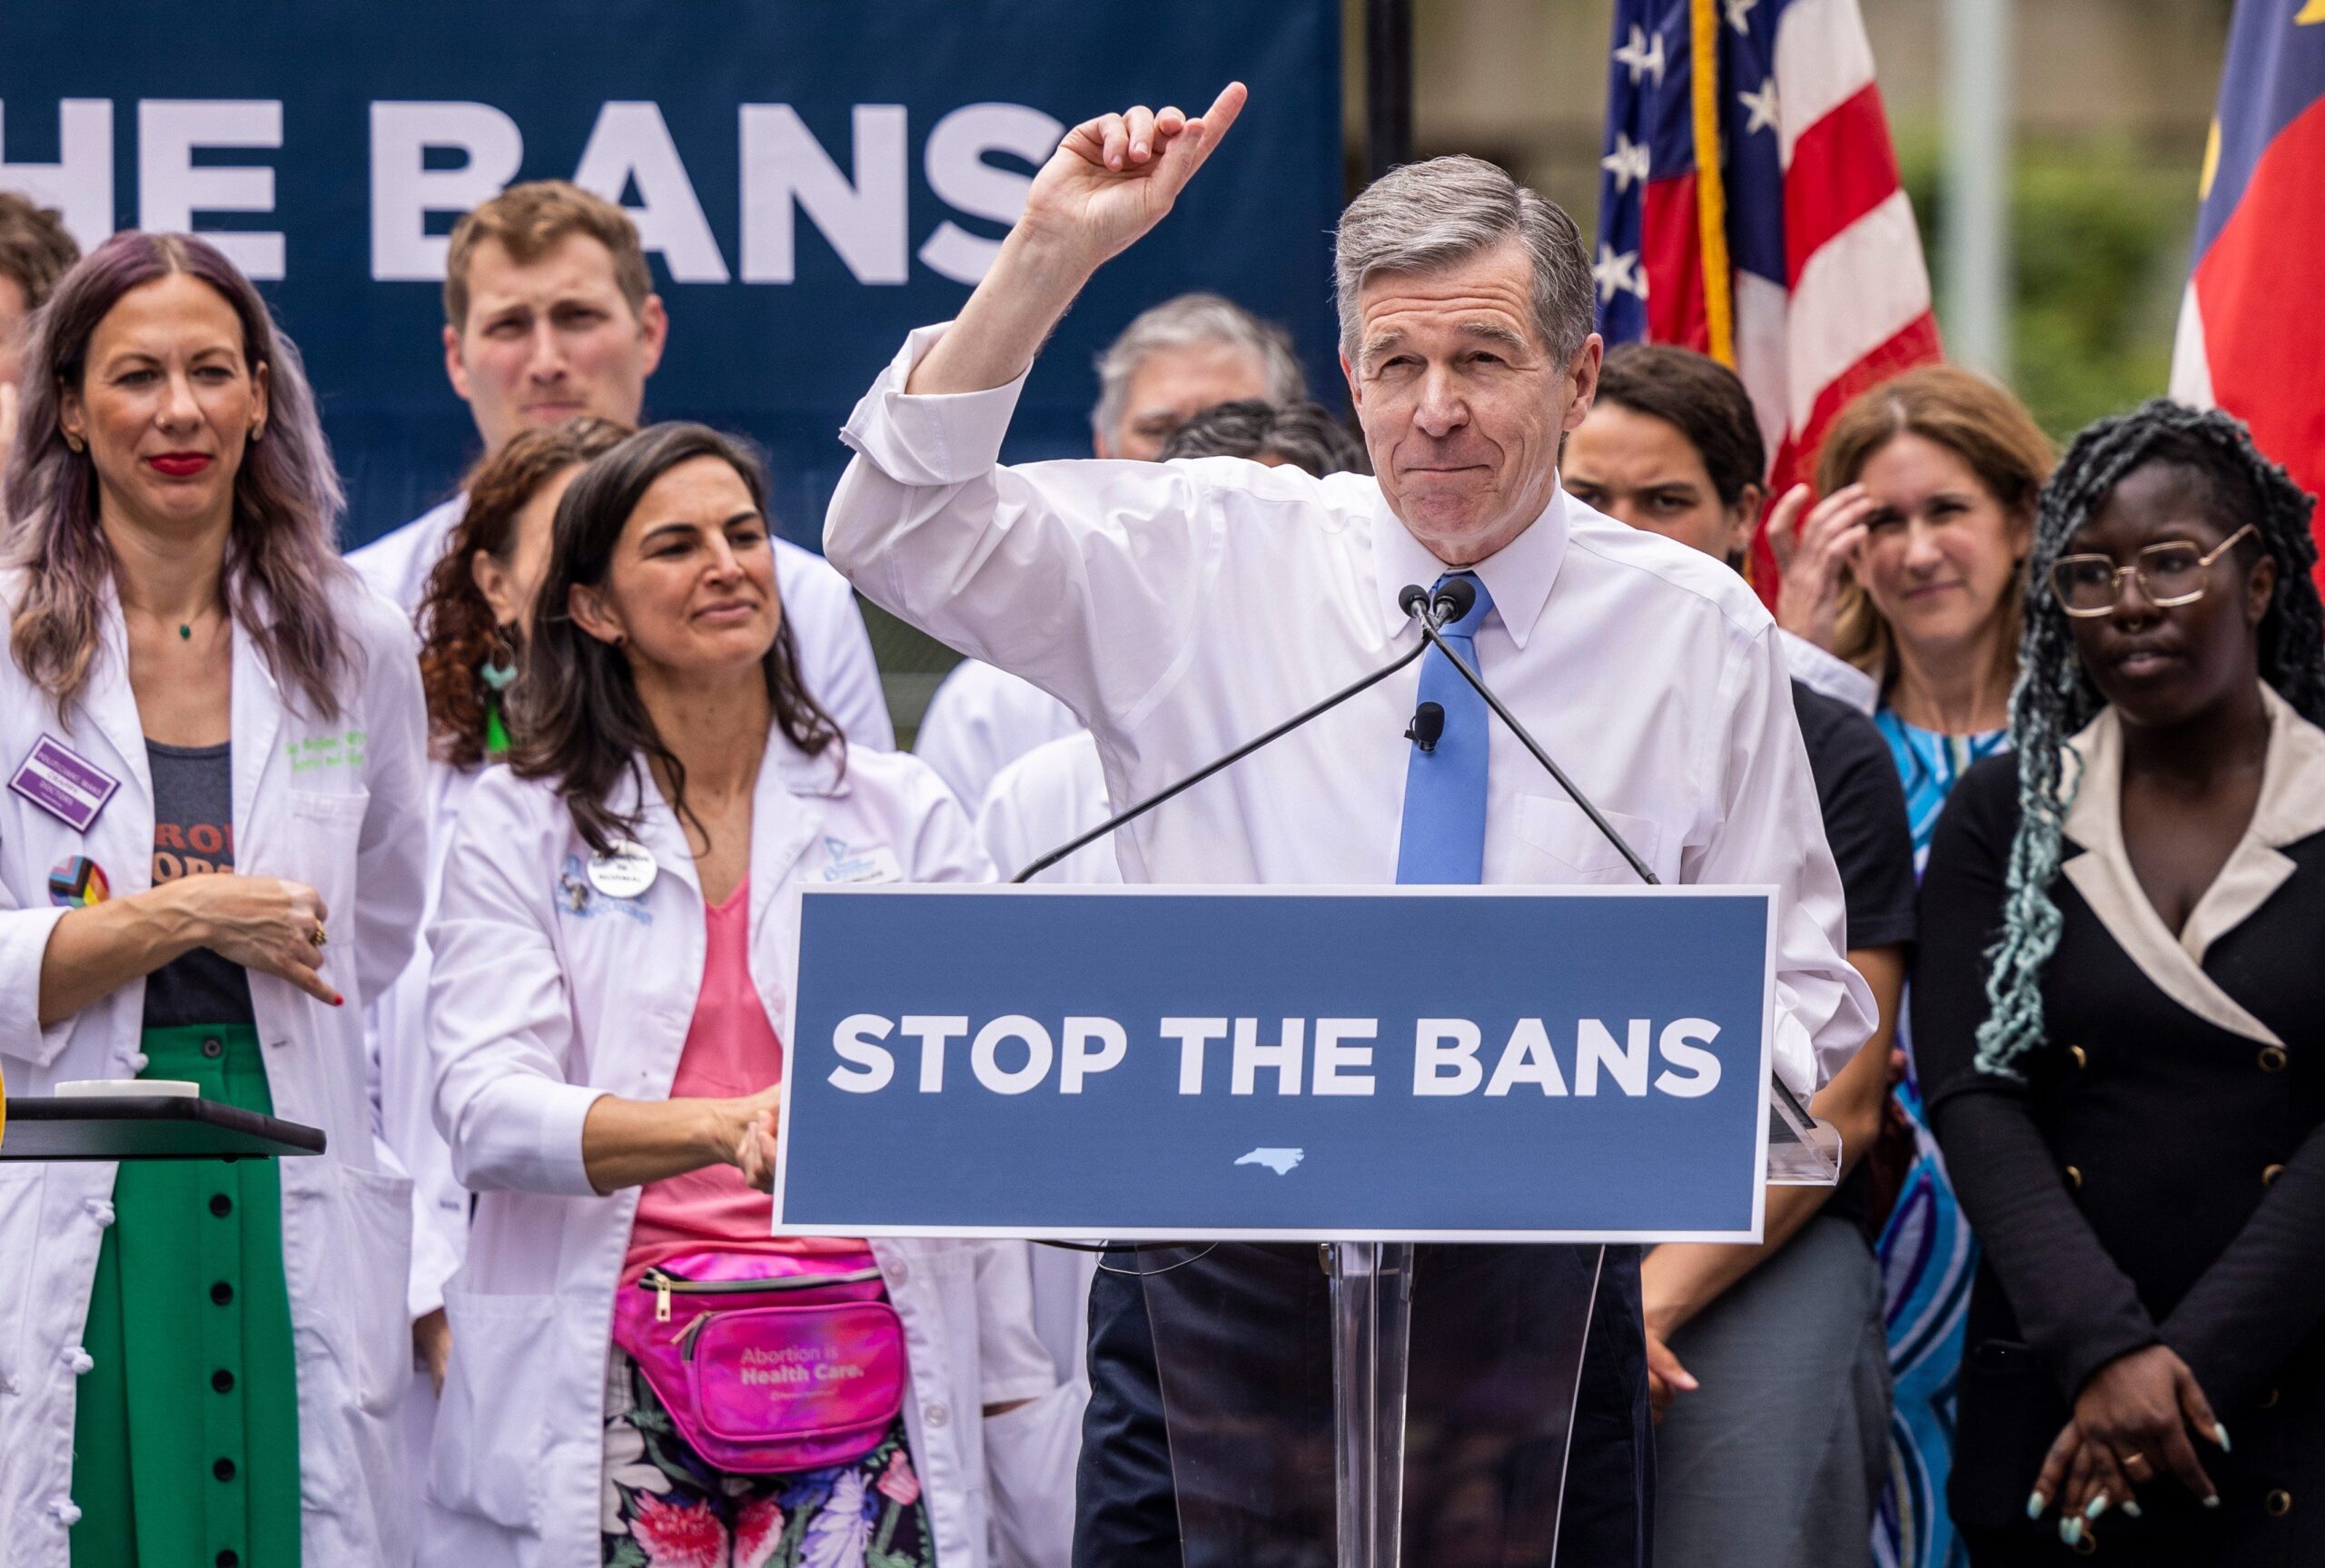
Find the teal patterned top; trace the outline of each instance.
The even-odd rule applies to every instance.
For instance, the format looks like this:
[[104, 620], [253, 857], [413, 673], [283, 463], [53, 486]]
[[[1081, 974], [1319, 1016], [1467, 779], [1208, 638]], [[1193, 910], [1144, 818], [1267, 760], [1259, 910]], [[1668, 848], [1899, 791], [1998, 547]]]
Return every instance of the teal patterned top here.
[[1964, 772], [1978, 760], [2005, 748], [2008, 733], [2006, 727], [1964, 735], [1946, 735], [1909, 725], [1885, 705], [1873, 716], [1889, 747], [1905, 792], [1917, 875], [1924, 867], [1934, 828], [1946, 797]]

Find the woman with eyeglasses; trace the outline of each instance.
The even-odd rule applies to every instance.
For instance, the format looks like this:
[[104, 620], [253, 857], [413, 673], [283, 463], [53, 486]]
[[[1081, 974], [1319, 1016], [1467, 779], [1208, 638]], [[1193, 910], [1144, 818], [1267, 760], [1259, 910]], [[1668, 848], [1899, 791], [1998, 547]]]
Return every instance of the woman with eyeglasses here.
[[2325, 1561], [2325, 618], [2312, 578], [2311, 503], [2228, 417], [2159, 402], [2083, 432], [2043, 494], [2033, 541], [2011, 752], [1972, 767], [1939, 823], [1923, 885], [1913, 1009], [1925, 1103], [1984, 1256], [1972, 1295], [1949, 1500], [1974, 1565], [2054, 1563], [2097, 1547], [2113, 1563], [2251, 1567]]

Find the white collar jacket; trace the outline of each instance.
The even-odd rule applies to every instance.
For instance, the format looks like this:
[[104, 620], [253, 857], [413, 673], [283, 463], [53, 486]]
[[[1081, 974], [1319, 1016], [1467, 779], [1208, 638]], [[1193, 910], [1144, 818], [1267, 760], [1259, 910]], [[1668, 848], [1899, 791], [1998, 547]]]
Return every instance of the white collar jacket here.
[[2162, 990], [2194, 1015], [2229, 1032], [2268, 1045], [2283, 1046], [2276, 1032], [2228, 993], [2202, 967], [2210, 945], [2256, 912], [2294, 873], [2294, 862], [2280, 850], [2325, 830], [2325, 732], [2303, 720], [2274, 688], [2263, 682], [2259, 688], [2270, 726], [2261, 787], [2250, 824], [2175, 937], [2138, 882], [2123, 837], [2121, 811], [2122, 734], [2120, 712], [2109, 705], [2068, 745], [2075, 764], [2065, 782], [2072, 795], [2062, 825], [2065, 836], [2086, 852], [2065, 860], [2062, 870], [2120, 946]]
[[[699, 991], [706, 954], [705, 905], [686, 838], [658, 790], [648, 789], [635, 838], [655, 859], [655, 880], [634, 898], [609, 898], [588, 880], [590, 853], [550, 786], [493, 768], [478, 780], [459, 816], [431, 928], [427, 1037], [436, 1065], [436, 1115], [460, 1179], [479, 1195], [465, 1260], [444, 1291], [454, 1349], [430, 1449], [423, 1561], [486, 1568], [595, 1568], [599, 1562], [604, 1394], [613, 1306], [639, 1189], [596, 1195], [581, 1161], [582, 1119], [600, 1095], [650, 1100], [668, 1096]], [[1031, 1486], [1008, 1450], [1036, 1448], [1054, 1422], [1056, 1377], [1032, 1329], [1023, 1257], [996, 1243], [876, 1240], [873, 1247], [905, 1328], [908, 1358], [907, 1431], [945, 1568], [983, 1568], [993, 1534], [1019, 1527], [987, 1494]], [[977, 882], [992, 876], [964, 815], [936, 775], [912, 757], [854, 748], [808, 759], [772, 734], [755, 790], [748, 916], [750, 975], [778, 1031], [790, 998], [801, 885], [876, 868], [902, 882]], [[1060, 1561], [1068, 1474], [1054, 1478], [1033, 1526]], [[980, 1408], [1020, 1399], [1035, 1404], [987, 1422]], [[609, 804], [626, 814], [638, 806], [635, 778]]]
[[[391, 1504], [399, 1450], [389, 1415], [407, 1383], [411, 1352], [403, 1300], [410, 1247], [410, 1187], [377, 1141], [364, 1073], [363, 1003], [400, 972], [410, 954], [421, 908], [423, 709], [411, 630], [403, 617], [351, 578], [331, 588], [332, 618], [351, 662], [338, 717], [325, 720], [276, 681], [238, 620], [232, 630], [232, 808], [238, 872], [303, 881], [322, 895], [331, 939], [322, 972], [348, 999], [332, 1009], [274, 977], [252, 972], [249, 985], [275, 1114], [324, 1130], [328, 1153], [281, 1161], [283, 1257], [296, 1351], [305, 1562], [361, 1566], [397, 1559], [405, 1525]], [[84, 833], [8, 791], [0, 792], [0, 1046], [13, 1093], [40, 1096], [63, 1080], [129, 1077], [140, 1070], [144, 981], [137, 980], [44, 1031], [38, 1021], [39, 973], [49, 934], [65, 912], [48, 893], [49, 871], [77, 855], [95, 861], [119, 899], [150, 889], [155, 812], [142, 724], [127, 678], [125, 631], [117, 602], [107, 588], [97, 662], [83, 700], [64, 716], [8, 656], [0, 654], [0, 764], [12, 774], [45, 734], [64, 744], [121, 784]], [[109, 1163], [0, 1164], [0, 1248], [11, 1277], [0, 1324], [0, 1517], [8, 1523], [7, 1561], [29, 1568], [66, 1568], [76, 1368], [88, 1361], [79, 1346], [116, 1168]], [[0, 581], [0, 606], [13, 613], [22, 585]]]
[[[856, 452], [826, 514], [826, 554], [871, 599], [953, 646], [1031, 681], [1061, 699], [1092, 728], [1113, 802], [1142, 800], [1414, 646], [1420, 635], [1398, 602], [1405, 585], [1429, 586], [1446, 570], [1396, 518], [1375, 478], [1222, 459], [1153, 463], [1080, 459], [1007, 466], [997, 459], [1023, 380], [970, 395], [914, 396], [904, 390], [911, 370], [945, 328], [915, 331], [856, 408], [842, 435]], [[1875, 1022], [1870, 990], [1845, 961], [1843, 892], [1826, 842], [1776, 626], [1738, 575], [1700, 553], [1603, 517], [1557, 489], [1538, 519], [1476, 570], [1493, 600], [1475, 640], [1481, 672], [1664, 883], [1771, 884], [1778, 891], [1774, 1066], [1804, 1098], [1853, 1058]], [[1379, 885], [1394, 882], [1419, 668], [1410, 667], [1133, 823], [1113, 837], [1122, 875], [1130, 883]], [[1507, 730], [1491, 725], [1482, 880], [1501, 884], [1630, 883], [1635, 873]]]

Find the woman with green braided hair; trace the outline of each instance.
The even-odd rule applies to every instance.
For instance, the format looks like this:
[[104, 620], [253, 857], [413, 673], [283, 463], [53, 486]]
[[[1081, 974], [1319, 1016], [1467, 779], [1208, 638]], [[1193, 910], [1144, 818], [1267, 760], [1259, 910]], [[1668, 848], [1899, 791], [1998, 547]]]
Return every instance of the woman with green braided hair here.
[[2312, 578], [2311, 503], [2230, 418], [2157, 401], [2082, 433], [2043, 492], [2034, 531], [2009, 752], [1976, 764], [1956, 788], [1938, 825], [1924, 881], [1912, 1009], [1925, 1103], [1984, 1257], [1972, 1294], [1949, 1499], [1974, 1565], [2053, 1563], [2105, 1541], [2108, 1561], [2161, 1564], [2290, 1564], [2325, 1562], [2325, 618]]

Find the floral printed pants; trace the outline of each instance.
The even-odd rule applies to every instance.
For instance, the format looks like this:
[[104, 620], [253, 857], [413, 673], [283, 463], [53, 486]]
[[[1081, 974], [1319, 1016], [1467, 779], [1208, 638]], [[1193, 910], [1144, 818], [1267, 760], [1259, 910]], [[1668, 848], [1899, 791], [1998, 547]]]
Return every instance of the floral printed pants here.
[[615, 1349], [608, 1357], [601, 1518], [603, 1568], [935, 1568], [934, 1540], [901, 1418], [871, 1453], [850, 1464], [785, 1474], [738, 1474], [720, 1472], [691, 1448], [632, 1359]]

